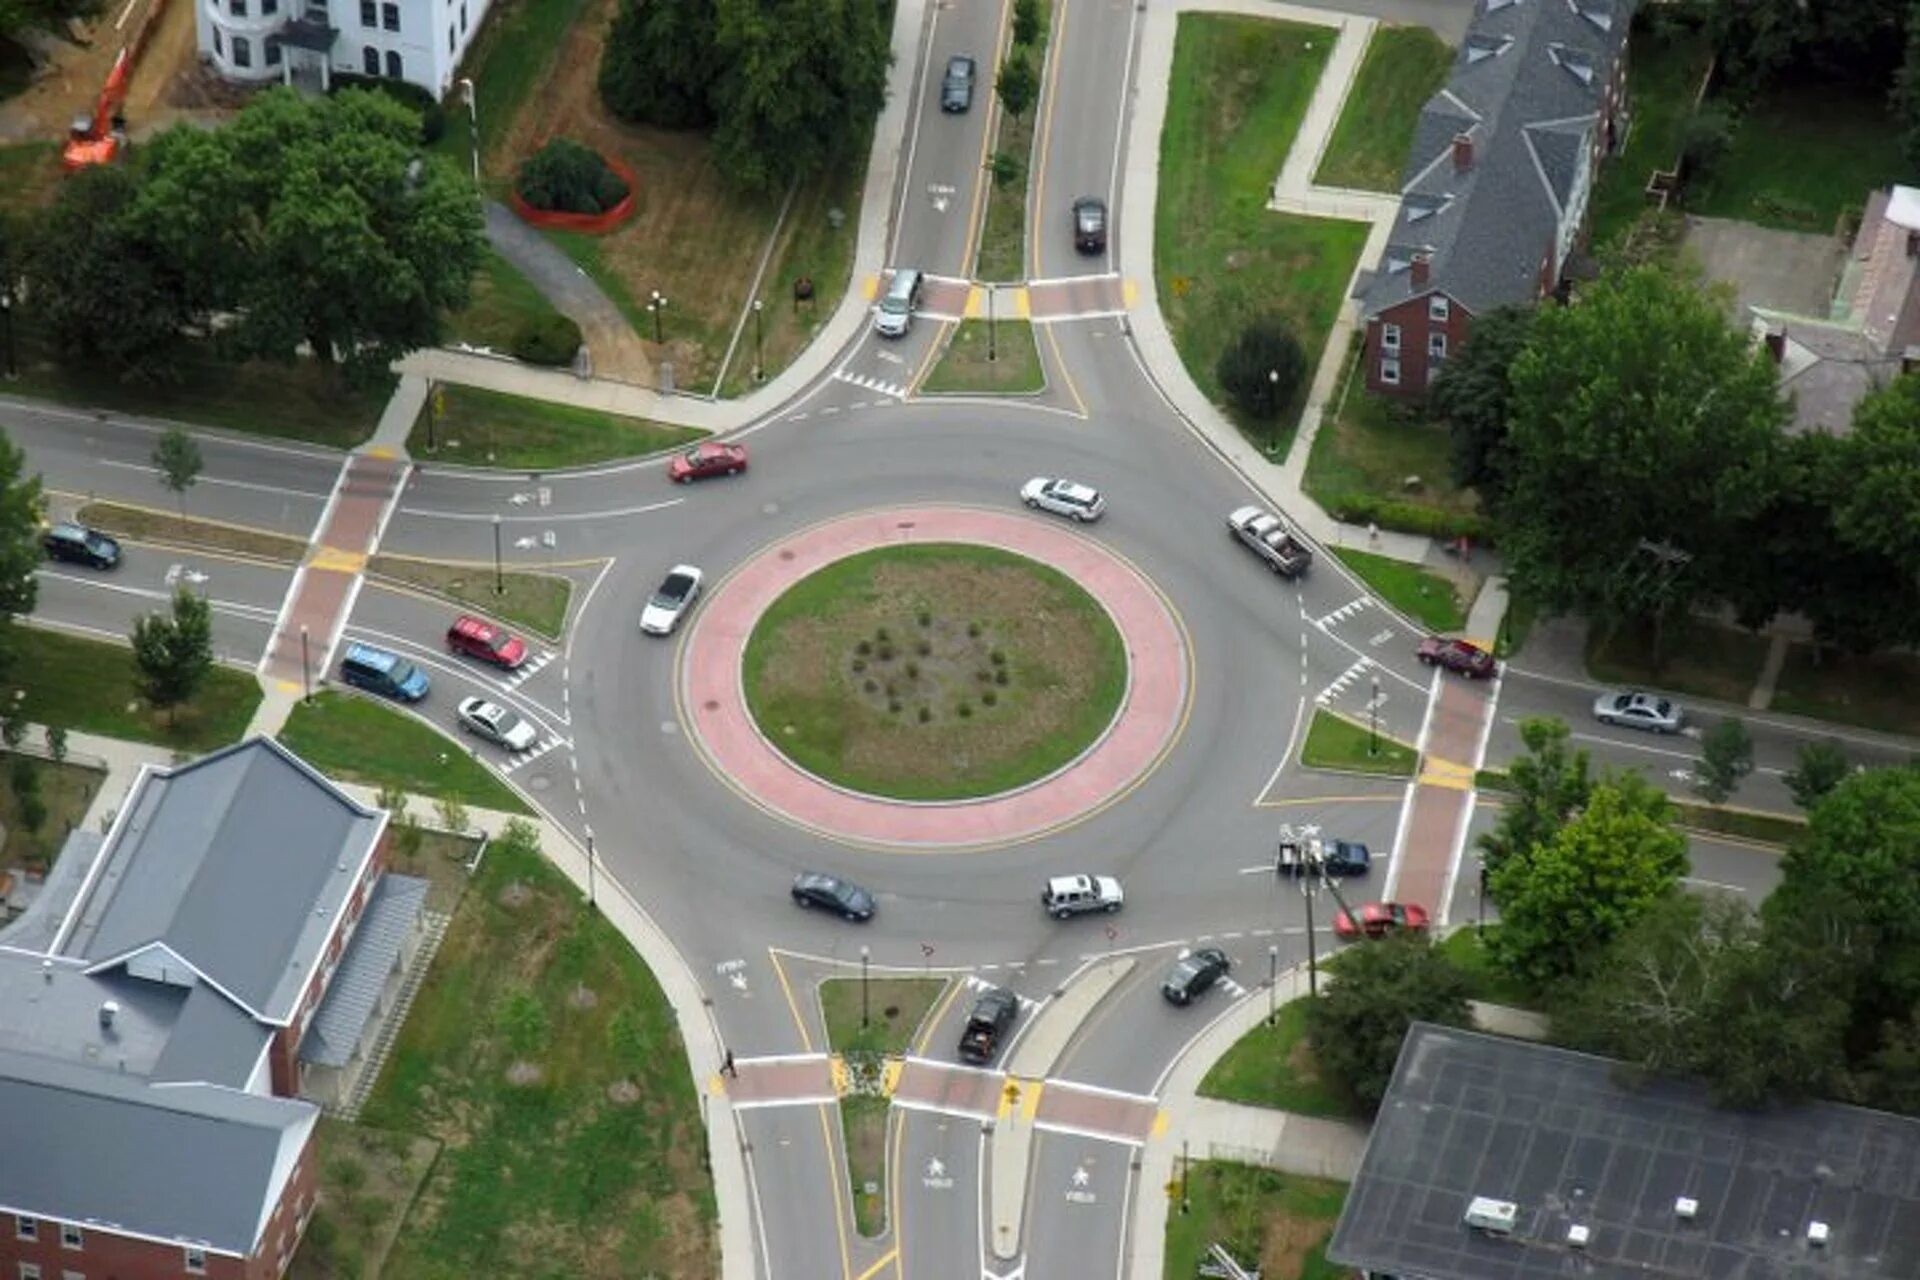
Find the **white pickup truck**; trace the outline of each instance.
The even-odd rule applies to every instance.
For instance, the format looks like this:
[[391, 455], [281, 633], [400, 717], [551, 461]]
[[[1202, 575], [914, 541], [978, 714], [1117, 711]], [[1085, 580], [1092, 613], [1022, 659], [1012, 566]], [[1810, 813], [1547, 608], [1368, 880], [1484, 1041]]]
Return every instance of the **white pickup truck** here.
[[1227, 515], [1227, 524], [1234, 537], [1261, 558], [1273, 572], [1289, 578], [1297, 577], [1307, 572], [1313, 558], [1310, 550], [1298, 540], [1280, 517], [1258, 506], [1244, 506]]

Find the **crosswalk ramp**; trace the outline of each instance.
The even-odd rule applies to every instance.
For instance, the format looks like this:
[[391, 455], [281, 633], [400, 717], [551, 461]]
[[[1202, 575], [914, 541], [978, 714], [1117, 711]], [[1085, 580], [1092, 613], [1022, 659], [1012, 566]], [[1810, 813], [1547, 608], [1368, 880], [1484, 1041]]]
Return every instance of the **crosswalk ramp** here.
[[539, 742], [527, 750], [516, 754], [505, 764], [501, 766], [499, 771], [504, 775], [509, 775], [539, 759], [561, 745], [564, 740], [556, 736]]
[[1324, 707], [1340, 696], [1347, 688], [1362, 677], [1374, 664], [1368, 659], [1362, 658], [1348, 668], [1315, 697], [1316, 704]]
[[1373, 599], [1369, 596], [1363, 596], [1314, 621], [1315, 626], [1323, 630], [1351, 618], [1373, 604]]
[[525, 663], [500, 681], [501, 687], [507, 690], [512, 690], [518, 688], [559, 657], [557, 651], [543, 651]]
[[907, 388], [898, 384], [878, 378], [841, 369], [832, 374], [835, 379], [896, 400], [905, 400], [909, 394]]

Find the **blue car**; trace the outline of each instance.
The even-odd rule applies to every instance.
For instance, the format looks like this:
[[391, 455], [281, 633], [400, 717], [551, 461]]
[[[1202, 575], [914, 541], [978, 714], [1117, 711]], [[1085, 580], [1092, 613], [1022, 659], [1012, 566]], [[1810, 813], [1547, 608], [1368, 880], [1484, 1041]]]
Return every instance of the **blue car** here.
[[347, 684], [396, 700], [410, 703], [419, 702], [427, 696], [431, 683], [425, 672], [396, 654], [361, 644], [356, 643], [349, 646], [341, 665], [341, 677]]

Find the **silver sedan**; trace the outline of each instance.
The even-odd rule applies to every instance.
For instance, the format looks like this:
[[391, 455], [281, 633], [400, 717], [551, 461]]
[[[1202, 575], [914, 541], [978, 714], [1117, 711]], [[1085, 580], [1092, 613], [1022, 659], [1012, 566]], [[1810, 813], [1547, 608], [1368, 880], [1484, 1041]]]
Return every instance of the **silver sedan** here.
[[1625, 726], [1663, 734], [1678, 733], [1686, 719], [1682, 706], [1660, 695], [1637, 691], [1608, 691], [1597, 697], [1593, 709], [1594, 715], [1603, 724]]

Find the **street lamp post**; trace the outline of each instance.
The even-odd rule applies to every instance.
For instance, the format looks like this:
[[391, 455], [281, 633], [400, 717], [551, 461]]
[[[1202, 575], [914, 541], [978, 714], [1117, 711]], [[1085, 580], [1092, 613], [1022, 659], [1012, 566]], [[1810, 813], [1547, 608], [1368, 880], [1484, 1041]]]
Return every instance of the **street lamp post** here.
[[1278, 409], [1278, 387], [1279, 375], [1277, 369], [1270, 369], [1268, 375], [1270, 404], [1273, 412], [1277, 415]]
[[987, 288], [989, 348], [988, 357], [990, 363], [997, 361], [995, 301], [995, 286], [990, 281]]
[[752, 304], [752, 309], [755, 327], [755, 345], [754, 382], [760, 382], [764, 379], [763, 345], [763, 324], [762, 319], [763, 301], [757, 297]]
[[1279, 949], [1277, 945], [1270, 945], [1268, 949], [1269, 965], [1267, 1025], [1273, 1025], [1276, 1015], [1277, 962]]
[[586, 842], [589, 898], [589, 910], [597, 910], [596, 886], [595, 881], [595, 842], [592, 834], [588, 834]]
[[312, 697], [308, 626], [302, 625], [300, 629], [301, 647], [302, 652], [303, 702], [311, 702]]
[[14, 298], [11, 286], [0, 288], [0, 318], [4, 319], [5, 335], [5, 376], [9, 381], [18, 377], [17, 369], [14, 324], [12, 313]]
[[1310, 997], [1317, 998], [1317, 950], [1313, 911], [1313, 903], [1315, 895], [1312, 873], [1303, 870], [1301, 878], [1301, 889], [1305, 903], [1306, 919], [1306, 933], [1308, 948]]
[[1484, 912], [1488, 886], [1488, 868], [1484, 854], [1478, 856], [1478, 889], [1476, 909], [1476, 936], [1484, 931]]
[[870, 947], [864, 944], [860, 948], [861, 968], [861, 1025], [864, 1030], [869, 1024], [869, 977]]
[[492, 515], [494, 566], [494, 588], [496, 596], [504, 594], [501, 539], [502, 535], [502, 518], [497, 512]]
[[477, 187], [480, 182], [480, 167], [479, 158], [480, 138], [477, 119], [477, 96], [474, 82], [469, 78], [462, 78], [458, 81], [463, 90], [469, 110], [470, 118], [470, 134], [473, 180]]
[[651, 291], [647, 309], [653, 318], [656, 345], [663, 342], [663, 314], [668, 304], [668, 298], [657, 289]]
[[1371, 696], [1369, 704], [1370, 733], [1369, 740], [1369, 757], [1378, 756], [1378, 743], [1377, 722], [1380, 699], [1380, 689], [1379, 680], [1376, 675], [1371, 681]]

